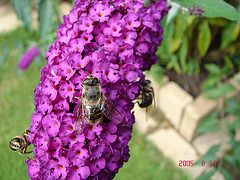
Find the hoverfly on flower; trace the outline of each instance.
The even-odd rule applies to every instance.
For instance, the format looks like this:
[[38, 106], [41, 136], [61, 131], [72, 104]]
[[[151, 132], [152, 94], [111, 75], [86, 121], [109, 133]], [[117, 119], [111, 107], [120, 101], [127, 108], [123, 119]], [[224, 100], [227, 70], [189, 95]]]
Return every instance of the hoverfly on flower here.
[[30, 144], [30, 143], [27, 138], [28, 135], [30, 131], [29, 130], [25, 130], [23, 133], [17, 136], [13, 137], [9, 143], [9, 148], [14, 151], [18, 151], [19, 154], [26, 157], [25, 154], [31, 153], [33, 151], [27, 152], [27, 148]]
[[76, 97], [74, 98], [80, 99], [80, 104], [78, 108], [77, 119], [79, 123], [86, 124], [84, 123], [96, 124], [100, 122], [103, 117], [103, 115], [107, 117], [109, 120], [114, 121], [114, 119], [117, 123], [121, 123], [123, 121], [123, 117], [110, 100], [102, 93], [100, 85], [100, 80], [96, 77], [90, 75], [82, 81], [82, 85], [83, 87], [82, 92], [82, 96], [80, 97]]

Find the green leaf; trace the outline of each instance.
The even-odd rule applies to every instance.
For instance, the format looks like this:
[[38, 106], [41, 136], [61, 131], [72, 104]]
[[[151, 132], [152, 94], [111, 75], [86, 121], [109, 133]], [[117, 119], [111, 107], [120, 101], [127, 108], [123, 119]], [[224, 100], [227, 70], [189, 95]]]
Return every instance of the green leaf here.
[[176, 20], [175, 27], [174, 27], [175, 29], [174, 36], [171, 42], [170, 51], [172, 53], [173, 53], [179, 49], [181, 44], [182, 44], [183, 38], [184, 37], [185, 37], [184, 33], [186, 30], [188, 23], [187, 25], [187, 20], [186, 16], [181, 14], [182, 13], [179, 13]]
[[154, 80], [158, 82], [162, 83], [162, 79], [164, 72], [164, 68], [162, 68], [158, 63], [154, 65], [153, 65], [150, 70], [153, 75]]
[[23, 22], [24, 27], [25, 27], [29, 30], [31, 30], [31, 19], [32, 21], [31, 14], [31, 6], [30, 2], [32, 1], [28, 0], [11, 0], [11, 4], [12, 4], [15, 11], [19, 19], [21, 19]]
[[222, 33], [221, 45], [220, 49], [221, 47], [222, 50], [226, 48], [230, 43], [236, 40], [239, 34], [239, 24], [236, 22], [230, 22], [226, 28], [225, 27]]
[[215, 64], [211, 63], [213, 64], [206, 64], [205, 67], [206, 70], [210, 72], [209, 73], [213, 74], [214, 75], [218, 75], [222, 73], [221, 68]]
[[198, 126], [196, 131], [197, 133], [201, 133], [212, 132], [219, 131], [220, 129], [217, 125], [219, 122], [219, 120], [217, 116], [219, 115], [219, 112], [215, 112], [213, 113], [212, 113], [202, 120], [200, 124]]
[[227, 19], [221, 18], [209, 18], [208, 21], [210, 25], [215, 26], [225, 26], [229, 24], [229, 21]]
[[226, 113], [238, 116], [239, 118], [240, 114], [240, 102], [238, 102], [234, 99], [229, 99], [225, 101], [226, 104], [225, 109], [224, 109]]
[[210, 88], [217, 85], [221, 80], [221, 77], [219, 76], [212, 76], [214, 77], [210, 77], [206, 79], [206, 80], [201, 83], [201, 86], [204, 88]]
[[[171, 23], [170, 21], [167, 25], [165, 24], [166, 25], [162, 28], [164, 29], [163, 36], [164, 37], [162, 43], [161, 41], [161, 46], [158, 46], [158, 51], [157, 49], [156, 55], [158, 58], [159, 59], [165, 59], [169, 60], [169, 56], [171, 55], [170, 52], [170, 47], [171, 41], [173, 37], [174, 31], [174, 24], [172, 20]], [[166, 20], [166, 15], [163, 20], [167, 21]]]
[[187, 74], [190, 75], [195, 74], [193, 75], [198, 75], [200, 71], [200, 69], [199, 64], [196, 59], [192, 59], [190, 57], [187, 63]]
[[199, 32], [198, 36], [197, 45], [198, 50], [201, 57], [205, 56], [205, 54], [206, 54], [211, 42], [211, 32], [207, 21], [204, 21], [199, 27]]
[[169, 70], [173, 68], [178, 74], [181, 73], [181, 69], [178, 62], [177, 55], [173, 54], [172, 53], [171, 58], [166, 67], [166, 69], [168, 69]]
[[221, 169], [221, 172], [224, 177], [225, 180], [233, 180], [233, 178], [231, 174], [227, 171], [225, 169]]
[[234, 149], [234, 155], [238, 161], [239, 159], [240, 161], [240, 143], [238, 143], [236, 147]]
[[188, 45], [188, 41], [187, 37], [184, 37], [182, 44], [179, 50], [179, 54], [178, 52], [181, 67], [184, 72], [188, 71], [187, 70], [187, 66], [186, 61], [187, 61]]
[[225, 155], [224, 157], [224, 161], [225, 160], [229, 163], [234, 166], [237, 166], [238, 164], [238, 162], [234, 155]]
[[203, 14], [205, 17], [212, 18], [220, 17], [225, 18], [232, 21], [240, 21], [240, 15], [236, 9], [237, 8], [235, 8], [229, 4], [221, 0], [176, 0], [175, 2], [185, 7], [193, 7], [194, 5], [195, 4], [204, 9], [205, 12]]
[[188, 20], [187, 15], [185, 15], [181, 13], [179, 13], [176, 20], [175, 27], [176, 28], [175, 33], [175, 37], [176, 39], [180, 39], [182, 38], [184, 34], [183, 34], [186, 30], [188, 25], [187, 20]]
[[224, 67], [225, 69], [226, 67], [227, 71], [235, 69], [234, 68], [234, 64], [231, 58], [226, 55], [224, 55], [224, 58], [223, 56], [225, 64]]
[[210, 170], [212, 171], [205, 172], [201, 174], [198, 178], [195, 179], [197, 180], [208, 180], [215, 174], [217, 170]]
[[205, 93], [207, 97], [211, 99], [216, 99], [222, 96], [227, 95], [227, 94], [232, 92], [235, 89], [232, 86], [227, 83], [223, 83], [220, 85], [212, 88], [206, 89], [203, 91], [204, 95]]
[[50, 33], [52, 27], [53, 19], [54, 10], [53, 7], [53, 1], [51, 0], [41, 0], [39, 4], [39, 18], [38, 16], [39, 22], [39, 28], [40, 36], [43, 41], [47, 38], [47, 34]]
[[173, 53], [178, 50], [182, 42], [182, 38], [177, 38], [179, 39], [174, 38], [173, 40], [172, 38], [170, 49], [169, 48], [170, 53]]
[[0, 67], [3, 65], [7, 58], [9, 54], [9, 47], [6, 45], [2, 45], [0, 48], [0, 55], [1, 53], [0, 58]]
[[172, 7], [169, 11], [167, 15], [166, 24], [167, 24], [173, 20], [176, 16], [178, 14], [179, 8], [175, 7]]
[[210, 160], [217, 160], [217, 158], [216, 154], [218, 151], [221, 145], [216, 145], [212, 147], [211, 147], [205, 155], [204, 155], [198, 160], [193, 164], [196, 165], [201, 165], [202, 161], [205, 161], [206, 164], [209, 164], [210, 162]]

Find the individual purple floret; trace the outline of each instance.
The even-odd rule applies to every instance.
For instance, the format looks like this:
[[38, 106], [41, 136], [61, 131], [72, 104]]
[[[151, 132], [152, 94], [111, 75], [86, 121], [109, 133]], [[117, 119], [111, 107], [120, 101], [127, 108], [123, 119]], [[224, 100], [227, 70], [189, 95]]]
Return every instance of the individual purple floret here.
[[[106, 0], [100, 1], [76, 0], [73, 8], [68, 15], [63, 16], [64, 23], [59, 26], [57, 33], [57, 40], [50, 45], [46, 55], [47, 65], [41, 69], [40, 82], [34, 92], [34, 99], [35, 111], [32, 117], [32, 123], [30, 127], [29, 141], [34, 145], [34, 159], [28, 159], [26, 163], [28, 167], [28, 176], [33, 180], [52, 179], [113, 179], [117, 172], [130, 157], [128, 143], [131, 138], [132, 127], [135, 121], [134, 115], [131, 111], [134, 105], [132, 101], [139, 95], [142, 83], [145, 78], [143, 71], [150, 69], [157, 60], [155, 53], [163, 38], [163, 30], [160, 21], [169, 9], [166, 5], [166, 0], [151, 1], [151, 5], [143, 5], [142, 0]], [[122, 117], [120, 121], [113, 116], [104, 115], [98, 124], [89, 124], [82, 116], [80, 126], [77, 117], [77, 112], [81, 101], [77, 98], [82, 96], [82, 81], [89, 75], [99, 78], [102, 92], [113, 104]]]
[[19, 63], [18, 68], [22, 70], [26, 70], [31, 63], [35, 57], [40, 55], [40, 49], [38, 47], [34, 46], [29, 48], [28, 48], [26, 52], [21, 58]]

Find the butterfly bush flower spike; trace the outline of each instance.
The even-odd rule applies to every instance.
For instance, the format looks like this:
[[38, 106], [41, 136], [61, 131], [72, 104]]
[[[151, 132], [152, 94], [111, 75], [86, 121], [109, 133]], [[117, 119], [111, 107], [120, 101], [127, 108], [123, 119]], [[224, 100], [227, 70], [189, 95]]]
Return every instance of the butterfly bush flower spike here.
[[18, 68], [24, 71], [25, 70], [26, 70], [33, 60], [34, 58], [40, 55], [40, 49], [38, 47], [34, 46], [32, 47], [31, 47], [28, 49], [27, 49], [26, 53], [22, 56], [19, 63]]
[[[58, 27], [57, 40], [50, 45], [46, 55], [47, 64], [41, 70], [40, 82], [34, 92], [34, 99], [35, 111], [32, 117], [32, 123], [30, 127], [29, 141], [34, 145], [34, 159], [28, 159], [26, 163], [28, 167], [28, 175], [31, 180], [50, 179], [113, 179], [117, 172], [130, 157], [128, 143], [131, 138], [132, 127], [135, 121], [134, 115], [131, 111], [134, 105], [132, 101], [139, 95], [141, 84], [145, 78], [143, 71], [148, 70], [157, 61], [155, 53], [163, 38], [163, 30], [159, 22], [170, 8], [166, 6], [166, 0], [150, 1], [150, 5], [144, 5], [142, 0], [108, 0], [98, 1], [76, 0], [73, 8], [68, 15], [63, 16], [64, 22]], [[89, 74], [99, 78], [102, 92], [114, 105], [121, 115], [123, 120], [109, 119], [104, 115], [99, 123], [93, 124], [84, 121], [82, 126], [77, 120], [77, 113], [80, 102], [79, 98], [82, 94], [82, 82]]]

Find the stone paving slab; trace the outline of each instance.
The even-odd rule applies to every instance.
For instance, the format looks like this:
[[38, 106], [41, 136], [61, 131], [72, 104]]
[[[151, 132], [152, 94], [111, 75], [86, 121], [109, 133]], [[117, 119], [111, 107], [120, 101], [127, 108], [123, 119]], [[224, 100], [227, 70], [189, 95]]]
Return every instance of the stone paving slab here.
[[229, 82], [235, 89], [236, 87], [236, 90], [240, 91], [240, 83], [239, 85], [240, 81], [240, 72], [236, 74], [229, 80]]
[[2, 5], [0, 8], [0, 32], [6, 32], [11, 30], [20, 25], [21, 25], [21, 21], [19, 20], [18, 19], [11, 6], [7, 5]]
[[198, 96], [194, 101], [194, 102], [187, 106], [184, 113], [180, 129], [181, 134], [183, 134], [187, 139], [187, 140], [191, 141], [192, 139], [198, 124], [199, 124], [202, 119], [209, 113], [216, 109], [218, 103], [214, 100], [209, 100], [202, 96]]
[[144, 109], [140, 108], [136, 103], [133, 109], [136, 121], [135, 125], [134, 125], [136, 129], [140, 132], [144, 134], [146, 134], [149, 128], [153, 128], [157, 126], [157, 122], [148, 114], [146, 114], [146, 111], [144, 107]]
[[229, 141], [230, 139], [226, 132], [222, 131], [219, 132], [205, 133], [199, 136], [194, 139], [193, 144], [202, 155], [206, 153], [212, 146], [225, 142]]
[[174, 82], [170, 81], [165, 86], [160, 89], [159, 95], [157, 99], [159, 106], [162, 111], [165, 115], [177, 129], [179, 128], [183, 111], [187, 105], [193, 101], [193, 97], [190, 95], [178, 85]]
[[204, 167], [200, 165], [196, 165], [192, 167], [184, 167], [180, 169], [183, 169], [193, 177], [193, 179], [195, 179], [208, 169], [210, 167], [206, 166]]
[[167, 129], [160, 129], [156, 131], [151, 134], [147, 135], [147, 139], [153, 143], [158, 149], [162, 151], [165, 156], [172, 160], [175, 165], [178, 166], [180, 160], [191, 160], [196, 161], [199, 157], [194, 149], [184, 138], [180, 136], [174, 128], [169, 128]]

